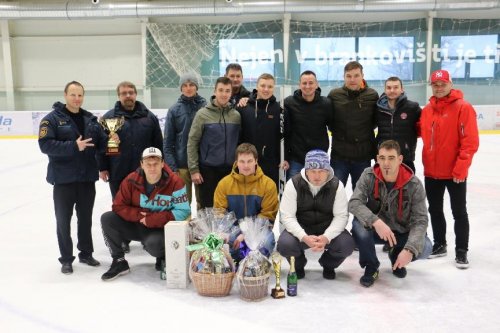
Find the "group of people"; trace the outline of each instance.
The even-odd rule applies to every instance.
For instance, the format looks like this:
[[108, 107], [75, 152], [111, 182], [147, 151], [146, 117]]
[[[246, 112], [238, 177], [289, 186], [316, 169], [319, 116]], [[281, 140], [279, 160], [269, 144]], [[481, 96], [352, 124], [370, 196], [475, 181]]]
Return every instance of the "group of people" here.
[[[47, 181], [54, 185], [54, 200], [62, 273], [72, 274], [73, 248], [70, 233], [70, 220], [75, 206], [78, 219], [78, 246], [80, 262], [93, 266], [100, 265], [92, 256], [91, 220], [97, 176], [109, 183], [113, 201], [112, 210], [101, 216], [102, 231], [113, 260], [110, 268], [101, 278], [106, 281], [128, 273], [129, 267], [125, 257], [130, 240], [140, 241], [146, 250], [157, 259], [155, 267], [159, 270], [164, 259], [163, 226], [170, 221], [188, 219], [194, 191], [198, 208], [216, 207], [233, 211], [238, 219], [250, 216], [260, 216], [274, 223], [278, 212], [283, 229], [276, 243], [271, 229], [260, 251], [267, 256], [276, 248], [288, 261], [293, 255], [298, 278], [305, 277], [306, 249], [322, 253], [319, 260], [325, 279], [334, 279], [339, 265], [358, 247], [360, 266], [365, 270], [359, 282], [367, 288], [378, 278], [380, 264], [375, 251], [375, 243], [385, 243], [394, 275], [402, 279], [407, 275], [406, 266], [413, 260], [447, 255], [446, 224], [443, 209], [444, 189], [449, 192], [456, 233], [455, 261], [458, 268], [468, 268], [469, 223], [466, 206], [466, 182], [470, 165], [479, 143], [475, 111], [464, 99], [461, 91], [454, 89], [450, 74], [444, 70], [433, 71], [430, 80], [433, 96], [423, 109], [415, 102], [408, 100], [401, 79], [394, 77], [388, 78], [381, 96], [364, 81], [363, 67], [358, 61], [351, 61], [344, 67], [344, 85], [323, 97], [314, 72], [305, 70], [300, 76], [299, 88], [280, 105], [274, 96], [275, 78], [269, 74], [261, 74], [252, 93], [243, 86], [243, 72], [240, 64], [228, 64], [225, 76], [216, 80], [213, 96], [207, 101], [198, 94], [198, 76], [192, 72], [180, 76], [181, 97], [168, 111], [163, 136], [158, 120], [137, 98], [136, 86], [129, 82], [121, 82], [117, 88], [119, 100], [103, 119], [124, 117], [124, 126], [112, 136], [120, 145], [120, 155], [108, 155], [105, 150], [108, 137], [92, 114], [82, 108], [84, 87], [73, 80], [64, 89], [66, 104], [57, 102], [40, 124], [39, 142], [42, 152], [49, 156]], [[241, 259], [245, 235], [236, 230], [229, 240], [232, 256], [237, 261]], [[422, 136], [424, 184], [415, 176], [415, 154], [418, 136]], [[433, 232], [434, 246], [427, 236], [428, 219], [427, 202]], [[286, 185], [279, 196], [280, 172], [286, 172]], [[351, 198], [347, 198], [345, 187], [350, 176], [353, 190]], [[346, 230], [350, 213], [354, 216], [351, 233]]]

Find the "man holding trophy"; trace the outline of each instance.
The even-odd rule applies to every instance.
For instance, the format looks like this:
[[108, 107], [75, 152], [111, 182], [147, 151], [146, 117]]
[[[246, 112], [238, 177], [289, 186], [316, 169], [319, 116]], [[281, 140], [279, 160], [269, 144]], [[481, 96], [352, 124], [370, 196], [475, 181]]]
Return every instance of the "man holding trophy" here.
[[99, 160], [100, 164], [100, 178], [104, 181], [109, 183], [111, 193], [114, 198], [119, 188], [121, 181], [130, 173], [138, 168], [143, 150], [149, 147], [155, 147], [163, 151], [163, 138], [158, 119], [144, 104], [136, 100], [137, 96], [137, 91], [135, 85], [130, 82], [124, 81], [117, 85], [117, 92], [119, 100], [115, 104], [114, 108], [110, 110], [102, 117], [101, 122], [106, 131], [110, 134], [110, 138], [106, 151], [101, 154]]

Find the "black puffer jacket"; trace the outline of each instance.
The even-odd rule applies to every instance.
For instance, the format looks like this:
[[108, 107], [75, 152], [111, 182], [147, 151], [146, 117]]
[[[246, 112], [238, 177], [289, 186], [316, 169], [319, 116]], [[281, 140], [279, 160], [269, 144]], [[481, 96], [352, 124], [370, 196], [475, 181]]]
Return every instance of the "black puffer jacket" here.
[[405, 93], [401, 94], [397, 100], [394, 111], [389, 106], [387, 97], [384, 92], [377, 103], [376, 122], [378, 127], [377, 142], [378, 146], [382, 142], [390, 139], [395, 140], [399, 143], [403, 157], [405, 161], [414, 161], [418, 135], [416, 125], [420, 118], [421, 110], [418, 103], [408, 100]]
[[303, 99], [302, 94], [300, 90], [296, 90], [293, 95], [286, 98], [284, 102], [285, 116], [285, 159], [289, 161], [295, 161], [304, 164], [306, 154], [311, 150], [316, 149], [320, 149], [327, 152], [329, 147], [328, 129], [328, 125], [331, 120], [332, 107], [329, 99], [321, 96], [321, 89], [317, 88], [313, 101], [309, 102]]
[[117, 101], [114, 108], [108, 111], [103, 117], [103, 119], [125, 117], [125, 122], [123, 126], [117, 133], [120, 139], [120, 154], [115, 156], [107, 156], [102, 153], [99, 157], [99, 167], [101, 171], [106, 170], [110, 172], [110, 181], [121, 181], [130, 173], [136, 170], [139, 166], [142, 153], [147, 147], [155, 147], [163, 151], [163, 138], [158, 119], [145, 105], [136, 100], [134, 111], [126, 111], [121, 107], [121, 103]]
[[365, 87], [357, 91], [350, 90], [345, 87], [334, 89], [329, 93], [328, 98], [332, 101], [333, 107], [333, 115], [331, 124], [332, 136], [332, 143], [331, 156], [332, 160], [345, 160], [357, 162], [369, 160], [375, 157], [376, 152], [375, 135], [374, 137], [376, 105], [379, 95], [374, 89], [368, 87], [365, 82]]

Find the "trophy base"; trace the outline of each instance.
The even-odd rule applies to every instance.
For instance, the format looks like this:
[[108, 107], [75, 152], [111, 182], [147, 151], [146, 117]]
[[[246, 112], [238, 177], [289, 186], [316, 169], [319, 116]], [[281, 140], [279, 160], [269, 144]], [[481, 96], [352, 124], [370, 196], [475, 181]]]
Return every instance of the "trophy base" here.
[[106, 150], [106, 156], [112, 156], [119, 155], [120, 153], [120, 151], [118, 147], [108, 147]]
[[276, 299], [285, 298], [285, 291], [283, 289], [279, 288], [280, 289], [274, 288], [273, 288], [271, 292], [271, 296]]

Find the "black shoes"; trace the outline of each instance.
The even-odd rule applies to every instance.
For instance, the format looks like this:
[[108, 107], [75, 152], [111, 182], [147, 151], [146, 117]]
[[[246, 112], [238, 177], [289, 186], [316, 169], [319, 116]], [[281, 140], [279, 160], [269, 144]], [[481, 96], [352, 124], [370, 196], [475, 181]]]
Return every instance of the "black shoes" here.
[[161, 262], [165, 260], [164, 256], [163, 258], [156, 258], [155, 269], [156, 271], [160, 271], [164, 270], [164, 266], [163, 268], [164, 262]]
[[72, 263], [63, 263], [61, 268], [61, 272], [64, 274], [68, 275], [73, 273]]
[[436, 243], [433, 245], [433, 249], [431, 253], [428, 258], [430, 259], [439, 257], [446, 256], [447, 254], [447, 245], [445, 244], [440, 244]]
[[[391, 263], [391, 268], [393, 267], [401, 250], [398, 251], [394, 248], [390, 248], [388, 255]], [[405, 278], [407, 274], [407, 271], [405, 267], [401, 267], [403, 268], [398, 268], [394, 270], [392, 270], [393, 275], [399, 278]]]
[[113, 261], [110, 268], [107, 272], [102, 275], [101, 279], [104, 281], [109, 281], [113, 280], [122, 275], [124, 275], [130, 272], [130, 269], [127, 261], [123, 258], [118, 258], [120, 259], [113, 259]]
[[332, 267], [332, 269], [327, 268], [323, 268], [323, 277], [326, 279], [331, 280], [335, 279], [336, 275], [335, 271]]
[[467, 269], [469, 266], [469, 262], [467, 258], [467, 251], [465, 250], [456, 250], [456, 257], [455, 259], [456, 263], [456, 267], [460, 269]]
[[79, 262], [82, 263], [86, 264], [90, 266], [95, 267], [100, 265], [100, 262], [96, 260], [96, 259], [91, 256], [87, 257], [83, 257], [79, 258]]
[[365, 287], [369, 287], [373, 285], [375, 281], [376, 280], [377, 280], [379, 276], [379, 272], [378, 269], [374, 269], [370, 267], [367, 266], [365, 269], [365, 273], [364, 274], [360, 279], [360, 284]]

